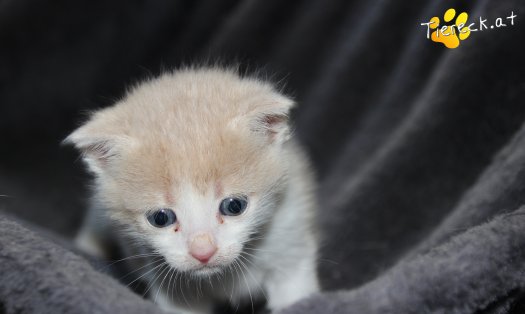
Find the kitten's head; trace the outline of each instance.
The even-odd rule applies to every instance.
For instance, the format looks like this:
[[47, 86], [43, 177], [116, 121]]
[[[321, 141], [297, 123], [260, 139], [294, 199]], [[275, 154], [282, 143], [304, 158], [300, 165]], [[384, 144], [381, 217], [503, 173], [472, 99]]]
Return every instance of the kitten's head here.
[[72, 133], [66, 140], [82, 151], [84, 159], [96, 178], [96, 198], [108, 211], [108, 215], [123, 225], [137, 238], [146, 242], [174, 268], [199, 274], [208, 274], [220, 270], [234, 261], [247, 243], [264, 223], [271, 219], [275, 205], [286, 186], [287, 156], [282, 144], [289, 138], [288, 114], [293, 102], [276, 91], [272, 86], [257, 79], [242, 78], [233, 72], [216, 69], [182, 70], [148, 81], [131, 90], [125, 98], [113, 106], [99, 111], [92, 115], [88, 122]]

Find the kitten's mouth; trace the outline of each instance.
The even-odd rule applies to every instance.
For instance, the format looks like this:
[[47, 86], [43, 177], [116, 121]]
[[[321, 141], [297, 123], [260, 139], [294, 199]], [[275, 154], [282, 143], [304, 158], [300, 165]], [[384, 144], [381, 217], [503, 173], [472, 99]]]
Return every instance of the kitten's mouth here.
[[223, 267], [205, 264], [203, 264], [193, 269], [192, 272], [197, 275], [201, 275], [206, 276], [214, 274], [217, 274], [223, 271]]

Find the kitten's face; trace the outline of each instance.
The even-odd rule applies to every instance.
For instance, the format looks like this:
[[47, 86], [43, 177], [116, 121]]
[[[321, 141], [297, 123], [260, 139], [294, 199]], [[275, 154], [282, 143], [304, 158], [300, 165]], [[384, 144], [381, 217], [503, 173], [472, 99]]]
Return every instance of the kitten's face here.
[[109, 179], [100, 180], [99, 196], [114, 209], [109, 213], [121, 223], [125, 224], [134, 236], [146, 241], [174, 267], [182, 271], [194, 271], [198, 274], [207, 274], [217, 271], [233, 262], [241, 252], [243, 247], [258, 230], [272, 215], [285, 181], [285, 167], [279, 160], [274, 150], [263, 147], [253, 147], [248, 138], [243, 139], [234, 133], [223, 137], [221, 145], [202, 139], [200, 144], [190, 141], [192, 147], [158, 140], [146, 143], [135, 143], [133, 150], [122, 156], [115, 174]]
[[85, 153], [85, 159], [96, 176], [96, 194], [101, 204], [108, 208], [109, 216], [125, 226], [132, 235], [146, 243], [163, 256], [172, 267], [181, 271], [190, 271], [198, 275], [205, 275], [219, 271], [233, 262], [252, 238], [261, 236], [258, 232], [271, 217], [285, 187], [287, 166], [282, 145], [287, 136], [286, 116], [292, 103], [286, 98], [275, 92], [269, 85], [253, 80], [242, 79], [229, 72], [213, 71], [191, 71], [165, 76], [135, 89], [126, 99], [115, 106], [99, 112], [85, 125], [73, 133], [68, 139]]

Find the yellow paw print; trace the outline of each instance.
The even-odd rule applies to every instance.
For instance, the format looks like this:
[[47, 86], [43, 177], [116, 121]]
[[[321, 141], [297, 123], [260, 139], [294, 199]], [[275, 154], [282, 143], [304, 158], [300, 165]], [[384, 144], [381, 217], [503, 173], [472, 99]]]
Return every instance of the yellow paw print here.
[[[429, 27], [432, 29], [436, 29], [431, 35], [431, 39], [435, 42], [439, 42], [443, 43], [446, 47], [451, 49], [459, 47], [460, 41], [467, 39], [470, 35], [470, 30], [467, 25], [468, 14], [465, 11], [457, 16], [455, 21], [455, 25], [446, 26], [446, 28], [442, 29], [442, 25], [440, 28], [440, 21], [438, 17], [433, 17], [431, 18]], [[450, 22], [456, 15], [455, 9], [451, 8], [445, 12], [443, 19], [446, 23]]]

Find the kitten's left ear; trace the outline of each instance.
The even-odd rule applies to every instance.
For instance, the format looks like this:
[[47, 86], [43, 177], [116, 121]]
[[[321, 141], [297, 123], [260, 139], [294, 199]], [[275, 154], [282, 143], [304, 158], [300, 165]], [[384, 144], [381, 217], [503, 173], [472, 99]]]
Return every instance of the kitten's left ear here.
[[71, 144], [81, 152], [83, 160], [88, 166], [89, 170], [98, 175], [106, 173], [110, 173], [115, 162], [119, 160], [125, 152], [130, 150], [136, 144], [122, 129], [122, 124], [115, 123], [111, 118], [111, 115], [106, 113], [104, 110], [93, 115], [89, 121], [77, 129], [66, 138], [62, 143], [65, 144]]
[[250, 129], [254, 132], [264, 135], [270, 143], [276, 143], [281, 144], [285, 142], [290, 138], [291, 134], [289, 118], [290, 112], [294, 105], [294, 102], [290, 99], [281, 95], [275, 95], [270, 102], [256, 107], [252, 114], [250, 125]]

